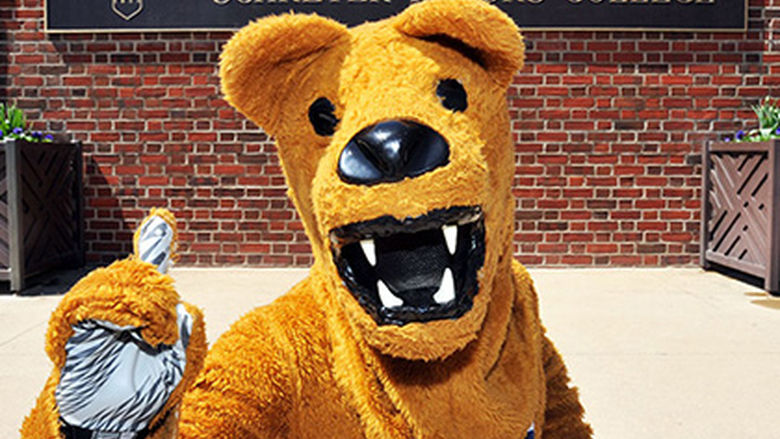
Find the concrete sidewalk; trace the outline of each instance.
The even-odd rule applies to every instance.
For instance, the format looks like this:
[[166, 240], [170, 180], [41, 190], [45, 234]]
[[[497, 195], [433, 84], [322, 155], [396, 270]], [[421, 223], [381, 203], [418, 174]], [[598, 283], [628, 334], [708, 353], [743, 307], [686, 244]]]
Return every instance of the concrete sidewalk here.
[[[780, 437], [780, 299], [770, 298], [759, 289], [717, 274], [693, 269], [574, 269], [560, 270], [532, 269], [541, 300], [542, 315], [550, 335], [564, 355], [574, 382], [581, 388], [582, 399], [598, 439], [715, 438], [750, 438], [773, 439]], [[51, 368], [43, 350], [44, 336], [49, 314], [62, 296], [0, 297], [0, 438], [18, 438], [18, 426], [31, 407]], [[256, 306], [266, 304], [306, 275], [307, 270], [199, 269], [179, 268], [172, 270], [182, 297], [204, 309], [210, 342], [242, 314]]]

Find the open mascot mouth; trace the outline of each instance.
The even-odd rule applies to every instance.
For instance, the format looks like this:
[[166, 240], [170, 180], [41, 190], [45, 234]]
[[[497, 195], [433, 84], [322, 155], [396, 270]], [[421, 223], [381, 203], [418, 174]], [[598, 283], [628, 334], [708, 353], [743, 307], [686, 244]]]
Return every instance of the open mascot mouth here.
[[483, 211], [477, 206], [459, 207], [434, 210], [418, 217], [399, 220], [391, 216], [384, 216], [371, 220], [349, 224], [331, 230], [330, 235], [333, 257], [343, 282], [362, 307], [380, 325], [404, 325], [408, 323], [458, 318], [472, 308], [474, 296], [478, 293], [477, 273], [484, 263], [485, 239]]

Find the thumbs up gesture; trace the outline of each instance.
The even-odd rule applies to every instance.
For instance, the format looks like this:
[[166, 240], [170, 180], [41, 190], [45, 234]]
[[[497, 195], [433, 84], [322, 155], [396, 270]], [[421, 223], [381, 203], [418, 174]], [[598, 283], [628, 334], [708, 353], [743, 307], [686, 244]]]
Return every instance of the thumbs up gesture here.
[[175, 219], [167, 210], [153, 209], [134, 234], [134, 254], [107, 267], [95, 270], [83, 278], [68, 292], [52, 315], [48, 329], [46, 350], [55, 367], [35, 407], [22, 426], [22, 438], [52, 438], [111, 437], [123, 438], [174, 438], [178, 406], [184, 390], [194, 379], [202, 365], [206, 347], [202, 314], [198, 309], [181, 301], [167, 270], [176, 258], [175, 250], [177, 234]]

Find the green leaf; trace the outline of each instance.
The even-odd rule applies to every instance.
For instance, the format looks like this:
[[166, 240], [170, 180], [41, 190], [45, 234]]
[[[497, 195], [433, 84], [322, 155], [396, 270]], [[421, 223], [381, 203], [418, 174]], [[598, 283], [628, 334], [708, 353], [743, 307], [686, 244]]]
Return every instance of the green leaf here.
[[751, 106], [752, 109], [756, 115], [759, 122], [759, 127], [762, 129], [768, 129], [772, 128], [776, 129], [780, 124], [780, 107], [778, 107], [777, 102], [772, 102], [769, 97], [766, 97], [760, 104]]

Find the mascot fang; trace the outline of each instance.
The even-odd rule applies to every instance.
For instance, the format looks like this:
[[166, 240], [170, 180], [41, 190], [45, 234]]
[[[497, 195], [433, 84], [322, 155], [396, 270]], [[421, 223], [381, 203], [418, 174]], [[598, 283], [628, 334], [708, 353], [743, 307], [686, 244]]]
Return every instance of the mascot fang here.
[[[290, 14], [263, 18], [241, 29], [225, 46], [219, 72], [228, 102], [275, 138], [291, 196], [300, 214], [316, 259], [308, 277], [271, 305], [254, 310], [235, 323], [206, 354], [202, 316], [196, 308], [181, 304], [161, 261], [175, 243], [162, 239], [175, 233], [176, 224], [166, 211], [155, 211], [138, 231], [134, 256], [88, 275], [69, 292], [52, 316], [46, 347], [55, 369], [22, 430], [24, 439], [59, 438], [393, 438], [578, 439], [592, 437], [575, 389], [569, 386], [565, 366], [539, 321], [537, 296], [527, 271], [513, 259], [513, 147], [505, 95], [515, 72], [523, 65], [524, 47], [518, 28], [500, 10], [480, 0], [431, 0], [413, 5], [395, 17], [349, 29], [332, 20], [313, 15]], [[115, 378], [123, 373], [134, 380]]]

